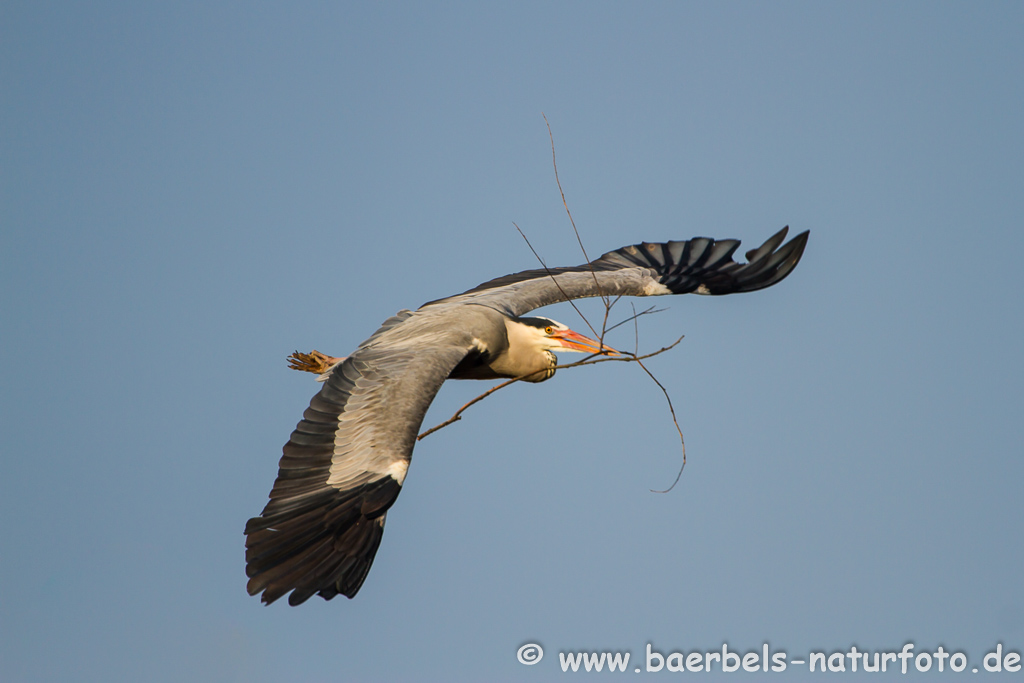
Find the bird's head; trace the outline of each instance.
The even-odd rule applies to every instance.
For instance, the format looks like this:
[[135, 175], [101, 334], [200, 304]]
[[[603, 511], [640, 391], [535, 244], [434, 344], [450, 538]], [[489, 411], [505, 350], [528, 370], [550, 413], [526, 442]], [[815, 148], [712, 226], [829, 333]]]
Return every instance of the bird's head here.
[[527, 327], [525, 331], [536, 348], [547, 351], [565, 351], [614, 356], [621, 356], [621, 353], [609, 346], [572, 330], [563, 324], [545, 317], [537, 316], [535, 317], [520, 317], [516, 321]]

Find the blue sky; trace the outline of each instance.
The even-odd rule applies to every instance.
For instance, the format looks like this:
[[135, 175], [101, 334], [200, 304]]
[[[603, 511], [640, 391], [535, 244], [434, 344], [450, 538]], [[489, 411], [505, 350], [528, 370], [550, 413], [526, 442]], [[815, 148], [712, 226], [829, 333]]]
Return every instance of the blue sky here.
[[[991, 648], [1024, 648], [1021, 457], [1024, 211], [1024, 10], [1019, 3], [651, 3], [386, 4], [8, 3], [0, 10], [0, 421], [3, 436], [0, 675], [4, 681], [447, 681], [560, 679], [557, 652], [619, 650], [639, 661], [648, 643], [662, 652], [718, 649], [808, 651], [933, 649], [963, 650], [974, 667]], [[545, 385], [509, 387], [471, 410], [463, 421], [420, 442], [369, 578], [357, 598], [264, 607], [245, 592], [243, 523], [264, 507], [282, 446], [318, 385], [284, 366], [293, 349], [348, 353], [390, 314], [536, 264], [513, 221], [552, 266], [581, 262], [553, 177], [545, 113], [552, 126], [565, 195], [591, 255], [641, 241], [734, 236], [752, 248], [785, 224], [812, 235], [801, 265], [778, 287], [744, 296], [658, 298], [669, 310], [641, 321], [640, 348], [657, 348], [685, 333], [681, 346], [649, 364], [674, 399], [690, 463], [675, 490], [659, 496], [679, 468], [678, 442], [660, 392], [637, 367], [615, 364], [564, 371]], [[438, 423], [488, 384], [462, 381], [443, 388], [425, 423]], [[527, 668], [514, 655], [527, 641], [544, 645], [545, 659]], [[585, 330], [565, 304], [543, 312]], [[630, 348], [629, 330], [608, 341]]]

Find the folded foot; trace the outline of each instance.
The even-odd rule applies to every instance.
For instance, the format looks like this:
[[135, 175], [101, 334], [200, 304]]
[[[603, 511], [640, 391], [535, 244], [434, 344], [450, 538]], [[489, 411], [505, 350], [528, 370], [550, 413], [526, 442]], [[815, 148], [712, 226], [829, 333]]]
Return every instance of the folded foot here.
[[290, 369], [318, 374], [318, 375], [326, 372], [338, 363], [344, 360], [346, 357], [335, 357], [327, 355], [313, 349], [309, 354], [296, 351], [287, 358]]

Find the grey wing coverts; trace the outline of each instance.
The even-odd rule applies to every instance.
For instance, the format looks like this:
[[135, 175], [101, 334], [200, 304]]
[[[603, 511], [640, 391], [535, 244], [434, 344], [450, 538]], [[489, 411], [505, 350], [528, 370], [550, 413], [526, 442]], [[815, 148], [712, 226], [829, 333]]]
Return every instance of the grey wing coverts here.
[[462, 301], [488, 305], [509, 315], [518, 316], [536, 308], [571, 299], [607, 295], [639, 296], [694, 293], [708, 295], [719, 295], [754, 291], [768, 287], [784, 279], [797, 265], [805, 248], [809, 232], [805, 231], [780, 247], [788, 231], [787, 226], [771, 237], [761, 246], [746, 253], [748, 263], [736, 263], [732, 258], [741, 241], [733, 239], [717, 240], [701, 237], [688, 240], [631, 245], [609, 252], [589, 263], [573, 267], [532, 270], [496, 278], [464, 293], [431, 303]]
[[387, 511], [399, 495], [423, 416], [447, 375], [502, 321], [501, 316], [518, 316], [542, 306], [581, 297], [694, 293], [716, 295], [759, 290], [781, 281], [795, 268], [807, 243], [807, 231], [783, 245], [786, 227], [756, 249], [747, 252], [747, 264], [732, 261], [740, 241], [704, 238], [662, 243], [645, 243], [623, 247], [582, 266], [527, 271], [497, 278], [464, 293], [428, 303], [415, 312], [404, 311], [387, 322], [330, 374], [284, 447], [277, 478], [261, 516], [250, 519], [245, 528], [248, 592], [270, 603], [289, 593], [289, 604], [298, 605], [316, 593], [328, 600], [340, 593], [351, 598], [360, 590], [381, 541]]
[[260, 517], [250, 519], [246, 526], [246, 556], [249, 594], [263, 592], [262, 601], [268, 604], [292, 590], [288, 603], [298, 605], [316, 593], [329, 600], [339, 593], [352, 598], [362, 585], [380, 543], [387, 511], [399, 493], [423, 415], [448, 374], [468, 352], [468, 344], [452, 338], [449, 343], [419, 351], [396, 344], [389, 347], [363, 346], [333, 370], [285, 445], [270, 499]]

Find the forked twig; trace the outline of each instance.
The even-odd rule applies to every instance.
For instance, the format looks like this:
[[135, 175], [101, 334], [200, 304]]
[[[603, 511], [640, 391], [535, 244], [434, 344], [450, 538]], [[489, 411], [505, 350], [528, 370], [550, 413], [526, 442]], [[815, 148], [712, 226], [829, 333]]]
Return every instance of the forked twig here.
[[[670, 350], [679, 344], [684, 337], [680, 336], [675, 342], [656, 351], [644, 355], [626, 354], [622, 357], [606, 357], [595, 354], [576, 362], [556, 365], [551, 370], [566, 369], [606, 362], [636, 362], [653, 357]], [[418, 441], [435, 432], [460, 420], [463, 412], [470, 407], [486, 398], [495, 392], [517, 382], [522, 381], [536, 374], [532, 373], [507, 380], [491, 388], [469, 401], [456, 411], [451, 418], [423, 432], [416, 437]]]
[[635, 314], [609, 327], [604, 331], [607, 333], [631, 321], [635, 321], [636, 319], [645, 315], [659, 313], [668, 310], [664, 308], [656, 309], [653, 305], [637, 314], [635, 311], [635, 306], [633, 309]]
[[[595, 354], [574, 363], [555, 365], [553, 369], [565, 369], [609, 361], [636, 362], [661, 390], [667, 402], [673, 422], [679, 435], [682, 452], [682, 463], [675, 479], [667, 490], [650, 490], [656, 493], [667, 493], [676, 486], [686, 465], [685, 441], [668, 391], [642, 361], [670, 350], [682, 341], [682, 336], [670, 345], [648, 354], [638, 356], [639, 344], [638, 319], [644, 315], [662, 311], [652, 306], [638, 314], [632, 303], [633, 315], [608, 328], [608, 319], [612, 308], [621, 298], [621, 294], [611, 301], [604, 291], [584, 245], [568, 205], [559, 179], [552, 131], [546, 116], [542, 114], [549, 133], [555, 178], [564, 207], [599, 294], [605, 308], [600, 335], [564, 290], [555, 275], [535, 249], [517, 224], [513, 224], [566, 301], [568, 301], [593, 334], [599, 339], [599, 347], [603, 349], [605, 334], [630, 321], [634, 322], [635, 348], [632, 354], [625, 353], [620, 357], [610, 357]], [[425, 431], [417, 436], [418, 441], [435, 432], [460, 420], [462, 415], [468, 408], [501, 389], [528, 378], [536, 373], [510, 379], [489, 389], [463, 405], [447, 420]]]

